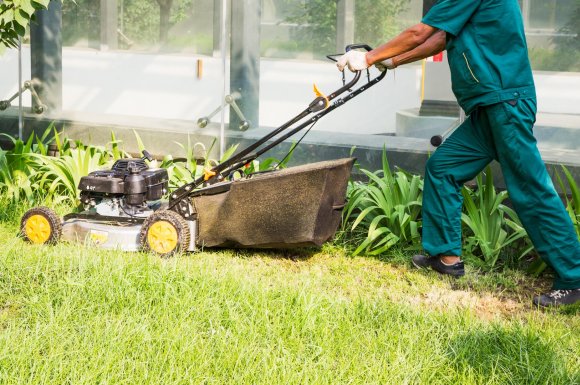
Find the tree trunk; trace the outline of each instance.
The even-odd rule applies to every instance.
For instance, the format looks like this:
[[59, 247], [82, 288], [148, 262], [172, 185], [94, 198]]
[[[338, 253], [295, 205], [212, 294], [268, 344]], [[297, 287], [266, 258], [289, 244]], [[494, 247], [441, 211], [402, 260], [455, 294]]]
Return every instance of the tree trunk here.
[[157, 0], [160, 8], [160, 19], [159, 40], [162, 45], [167, 42], [168, 38], [168, 34], [170, 26], [170, 16], [173, 0]]

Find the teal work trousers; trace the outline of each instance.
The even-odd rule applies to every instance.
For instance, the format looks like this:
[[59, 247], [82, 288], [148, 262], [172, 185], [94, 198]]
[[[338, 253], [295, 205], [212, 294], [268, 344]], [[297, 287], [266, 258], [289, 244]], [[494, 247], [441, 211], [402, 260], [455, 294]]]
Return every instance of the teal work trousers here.
[[461, 255], [461, 221], [462, 199], [461, 189], [464, 183], [472, 179], [494, 159], [500, 163], [507, 189], [514, 208], [539, 254], [556, 272], [553, 289], [569, 289], [580, 288], [580, 243], [570, 218], [560, 198], [556, 192], [539, 153], [532, 129], [535, 122], [536, 99], [518, 99], [477, 108], [435, 152], [426, 164], [423, 204], [423, 225], [422, 240], [425, 251], [432, 256], [443, 255]]

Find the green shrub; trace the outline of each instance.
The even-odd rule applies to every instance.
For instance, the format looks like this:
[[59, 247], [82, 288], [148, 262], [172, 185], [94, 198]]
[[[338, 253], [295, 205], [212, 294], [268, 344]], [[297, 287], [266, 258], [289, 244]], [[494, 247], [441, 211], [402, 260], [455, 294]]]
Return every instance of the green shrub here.
[[473, 190], [463, 186], [462, 193], [464, 200], [464, 213], [462, 213], [462, 220], [470, 232], [465, 238], [463, 250], [465, 255], [478, 257], [475, 261], [481, 267], [488, 269], [494, 268], [502, 250], [527, 235], [514, 211], [502, 204], [508, 196], [507, 191], [497, 192], [493, 182], [492, 168], [488, 166], [485, 171], [477, 176], [477, 188]]
[[88, 175], [89, 173], [106, 167], [105, 158], [102, 152], [95, 147], [88, 146], [71, 149], [69, 153], [55, 157], [37, 155], [38, 160], [41, 165], [40, 170], [42, 177], [39, 182], [40, 187], [47, 191], [50, 196], [54, 197], [55, 201], [60, 201], [69, 200], [73, 203], [77, 200], [79, 192], [77, 188], [82, 177]]
[[[564, 192], [566, 201], [566, 209], [571, 219], [579, 239], [580, 241], [580, 187], [576, 182], [568, 169], [562, 165], [562, 171], [564, 174], [567, 185], [567, 187], [559, 172], [555, 170], [556, 177], [562, 191]], [[528, 272], [537, 276], [546, 269], [547, 264], [540, 259], [538, 259], [528, 268]], [[571, 194], [569, 197], [565, 192], [570, 190]]]
[[344, 212], [344, 222], [354, 219], [351, 230], [362, 229], [366, 232], [366, 238], [353, 253], [356, 255], [362, 252], [372, 255], [376, 255], [384, 252], [395, 245], [413, 246], [418, 244], [420, 240], [419, 230], [421, 223], [419, 218], [421, 210], [423, 181], [419, 175], [412, 175], [400, 170], [395, 172], [390, 170], [386, 155], [386, 150], [383, 150], [382, 162], [384, 168], [373, 173], [363, 169], [360, 170], [370, 179], [368, 183], [351, 182], [348, 195], [348, 202]]
[[[562, 171], [566, 179], [567, 184], [568, 188], [571, 192], [571, 196], [566, 195], [566, 209], [571, 219], [577, 233], [579, 240], [580, 238], [580, 186], [576, 182], [568, 169], [564, 166], [562, 166]], [[560, 174], [556, 172], [557, 179], [560, 185], [563, 192], [567, 191], [566, 187], [562, 179]]]
[[47, 151], [49, 138], [47, 139], [54, 127], [52, 123], [40, 137], [33, 133], [25, 142], [22, 140], [6, 134], [0, 134], [11, 141], [13, 146], [11, 150], [0, 150], [0, 190], [7, 199], [15, 202], [19, 202], [23, 199], [33, 202], [38, 194], [38, 165], [33, 155], [38, 154], [46, 155]]

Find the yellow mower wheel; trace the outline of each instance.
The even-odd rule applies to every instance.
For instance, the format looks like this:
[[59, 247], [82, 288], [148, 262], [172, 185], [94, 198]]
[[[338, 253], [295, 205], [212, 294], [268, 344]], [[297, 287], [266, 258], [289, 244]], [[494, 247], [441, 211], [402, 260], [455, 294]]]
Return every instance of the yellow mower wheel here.
[[184, 218], [174, 211], [168, 210], [162, 210], [154, 213], [145, 220], [142, 227], [139, 238], [142, 249], [146, 251], [151, 251], [164, 257], [169, 256], [177, 252], [187, 250], [190, 240], [190, 234], [188, 225]]
[[20, 225], [20, 235], [27, 241], [33, 244], [51, 244], [55, 243], [60, 239], [62, 228], [61, 221], [57, 214], [52, 210], [46, 207], [38, 207], [28, 210], [22, 217]]

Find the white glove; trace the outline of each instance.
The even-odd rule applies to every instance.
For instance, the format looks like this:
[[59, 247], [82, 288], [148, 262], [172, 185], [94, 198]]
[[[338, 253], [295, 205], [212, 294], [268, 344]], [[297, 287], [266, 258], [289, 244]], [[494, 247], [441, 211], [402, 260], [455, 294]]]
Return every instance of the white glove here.
[[390, 58], [383, 61], [379, 62], [378, 62], [374, 64], [377, 69], [381, 72], [388, 70], [386, 69], [391, 70], [396, 68], [396, 66], [394, 63], [392, 58]]
[[369, 67], [366, 58], [366, 53], [361, 51], [351, 50], [339, 58], [337, 62], [337, 66], [340, 71], [344, 70], [345, 66], [348, 66], [349, 70], [353, 72], [363, 70]]

